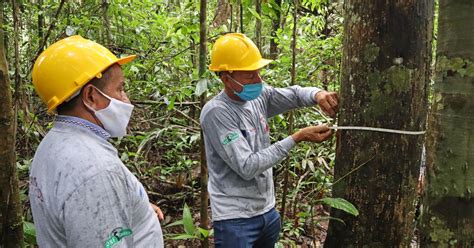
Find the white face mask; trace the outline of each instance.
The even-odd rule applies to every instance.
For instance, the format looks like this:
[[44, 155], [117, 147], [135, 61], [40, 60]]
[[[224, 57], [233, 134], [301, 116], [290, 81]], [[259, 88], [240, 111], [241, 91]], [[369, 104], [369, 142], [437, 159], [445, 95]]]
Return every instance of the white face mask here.
[[126, 135], [126, 129], [128, 125], [134, 106], [130, 104], [120, 101], [110, 97], [98, 89], [93, 87], [98, 91], [105, 97], [110, 100], [109, 104], [106, 108], [99, 110], [95, 110], [86, 104], [84, 103], [86, 107], [93, 111], [95, 115], [102, 124], [107, 132], [113, 137], [122, 137]]

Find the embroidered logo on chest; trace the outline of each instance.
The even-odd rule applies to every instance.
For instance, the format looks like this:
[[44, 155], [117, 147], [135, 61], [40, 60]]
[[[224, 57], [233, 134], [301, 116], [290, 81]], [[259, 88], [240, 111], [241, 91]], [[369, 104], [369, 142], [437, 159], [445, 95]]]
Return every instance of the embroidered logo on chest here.
[[239, 137], [239, 134], [236, 132], [232, 132], [228, 134], [227, 134], [222, 141], [223, 146], [224, 145], [227, 145], [232, 143], [236, 141]]
[[105, 243], [105, 248], [110, 248], [112, 247], [123, 239], [124, 237], [132, 235], [132, 230], [127, 228], [119, 227], [120, 228], [116, 228], [110, 233], [108, 238]]

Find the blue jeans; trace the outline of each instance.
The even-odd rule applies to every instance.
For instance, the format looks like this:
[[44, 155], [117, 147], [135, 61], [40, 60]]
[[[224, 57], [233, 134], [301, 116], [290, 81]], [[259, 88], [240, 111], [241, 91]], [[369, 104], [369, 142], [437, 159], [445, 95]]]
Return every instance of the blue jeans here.
[[213, 221], [215, 246], [217, 248], [273, 248], [278, 239], [281, 226], [280, 215], [274, 208], [265, 214], [249, 218], [242, 218], [217, 221]]

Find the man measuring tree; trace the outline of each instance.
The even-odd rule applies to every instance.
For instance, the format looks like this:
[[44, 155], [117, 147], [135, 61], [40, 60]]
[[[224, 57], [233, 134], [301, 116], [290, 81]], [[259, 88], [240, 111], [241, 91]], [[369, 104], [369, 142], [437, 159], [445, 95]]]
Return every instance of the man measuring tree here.
[[53, 127], [39, 145], [32, 163], [30, 174], [29, 198], [37, 233], [39, 247], [163, 247], [163, 236], [158, 218], [163, 218], [161, 210], [150, 202], [142, 184], [122, 163], [115, 149], [107, 138], [124, 136], [133, 108], [124, 90], [124, 76], [120, 66], [133, 60], [135, 55], [119, 59], [106, 48], [94, 42], [78, 36], [73, 36], [56, 42], [43, 52], [36, 61], [32, 72], [33, 83], [38, 94], [47, 105], [49, 112], [58, 111]]
[[209, 192], [210, 196], [216, 247], [274, 247], [280, 232], [280, 217], [275, 208], [275, 196], [273, 183], [272, 168], [285, 158], [294, 146], [301, 141], [322, 142], [330, 138], [333, 132], [325, 125], [312, 126], [304, 128], [276, 143], [270, 144], [269, 127], [267, 123], [268, 118], [294, 109], [318, 104], [329, 116], [335, 116], [338, 109], [338, 100], [336, 92], [329, 92], [313, 87], [304, 87], [295, 86], [284, 88], [274, 88], [263, 84], [259, 73], [260, 69], [269, 64], [271, 60], [263, 59], [258, 49], [252, 41], [243, 34], [233, 33], [222, 36], [215, 42], [211, 54], [210, 70], [217, 72], [224, 85], [224, 90], [207, 103], [202, 110], [200, 121], [204, 133], [206, 153], [209, 172]]

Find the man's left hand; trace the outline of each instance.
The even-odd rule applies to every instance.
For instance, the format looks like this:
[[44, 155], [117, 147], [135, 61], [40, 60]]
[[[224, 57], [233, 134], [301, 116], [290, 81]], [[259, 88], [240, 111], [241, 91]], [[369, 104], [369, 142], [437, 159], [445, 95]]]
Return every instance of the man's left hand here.
[[164, 220], [164, 216], [163, 213], [160, 208], [152, 203], [150, 203], [157, 216], [160, 221], [163, 221]]
[[338, 106], [339, 102], [337, 93], [335, 92], [329, 92], [324, 90], [320, 90], [315, 96], [315, 99], [323, 111], [331, 117], [335, 117], [337, 112], [338, 112]]

